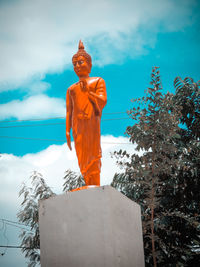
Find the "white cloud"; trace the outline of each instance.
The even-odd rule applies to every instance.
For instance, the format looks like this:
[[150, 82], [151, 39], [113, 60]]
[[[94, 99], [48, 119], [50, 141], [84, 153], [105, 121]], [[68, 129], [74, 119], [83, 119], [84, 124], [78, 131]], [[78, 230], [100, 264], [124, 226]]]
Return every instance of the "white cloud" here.
[[66, 109], [65, 106], [65, 102], [63, 99], [59, 98], [49, 97], [45, 95], [41, 94], [39, 95], [35, 95], [25, 99], [21, 101], [19, 100], [14, 100], [10, 102], [3, 104], [0, 105], [0, 119], [2, 120], [6, 118], [10, 118], [14, 117], [18, 119], [24, 119], [37, 118], [53, 116], [65, 116]]
[[35, 94], [42, 93], [49, 89], [51, 85], [49, 83], [42, 81], [38, 81], [38, 80], [34, 82], [33, 80], [30, 84], [24, 85], [25, 86], [26, 86], [29, 91], [30, 89], [31, 94]]
[[56, 1], [50, 0], [39, 0], [33, 1], [22, 0], [18, 1], [1, 1], [0, 16], [1, 40], [0, 47], [0, 66], [1, 70], [0, 75], [0, 91], [11, 89], [22, 86], [31, 80], [34, 76], [44, 77], [45, 73], [62, 71], [69, 64], [71, 64], [71, 58], [76, 49], [78, 41], [81, 37], [86, 43], [86, 49], [93, 53], [94, 63], [101, 65], [119, 62], [126, 56], [135, 57], [146, 52], [145, 47], [154, 46], [156, 39], [156, 34], [162, 31], [176, 31], [191, 23], [191, 14], [195, 1], [153, 0], [129, 0], [125, 1], [107, 0], [97, 1], [89, 0], [85, 1], [79, 0], [73, 1], [60, 0]]

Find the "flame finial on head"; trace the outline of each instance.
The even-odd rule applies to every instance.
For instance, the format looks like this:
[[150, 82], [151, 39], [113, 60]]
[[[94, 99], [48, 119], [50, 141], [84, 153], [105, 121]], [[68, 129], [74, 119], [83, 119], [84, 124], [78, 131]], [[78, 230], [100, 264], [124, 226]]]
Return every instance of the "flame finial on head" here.
[[78, 50], [79, 48], [79, 50], [82, 49], [84, 50], [84, 46], [82, 41], [80, 39], [79, 44]]
[[82, 41], [80, 39], [79, 43], [78, 50], [76, 54], [72, 57], [72, 63], [77, 57], [82, 56], [84, 56], [89, 65], [92, 66], [92, 60], [90, 55], [84, 50], [84, 46]]

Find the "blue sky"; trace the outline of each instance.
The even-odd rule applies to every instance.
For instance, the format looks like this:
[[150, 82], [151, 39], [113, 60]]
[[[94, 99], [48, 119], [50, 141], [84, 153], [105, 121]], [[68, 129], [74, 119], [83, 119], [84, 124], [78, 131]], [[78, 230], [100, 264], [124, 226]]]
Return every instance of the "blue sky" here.
[[[59, 194], [61, 190], [63, 173], [69, 167], [74, 170], [78, 170], [75, 153], [67, 150], [65, 139], [65, 119], [41, 120], [45, 119], [65, 116], [65, 97], [67, 88], [78, 79], [72, 69], [71, 57], [77, 50], [79, 38], [83, 41], [86, 50], [92, 56], [93, 64], [91, 76], [99, 76], [104, 78], [107, 87], [108, 101], [102, 116], [102, 140], [103, 160], [102, 175], [102, 184], [109, 184], [116, 169], [115, 164], [111, 161], [109, 153], [120, 148], [130, 149], [124, 134], [126, 127], [133, 122], [127, 118], [126, 111], [131, 108], [131, 99], [145, 95], [144, 91], [149, 85], [152, 66], [159, 66], [164, 91], [174, 92], [173, 83], [175, 76], [183, 77], [190, 76], [196, 81], [200, 79], [199, 67], [200, 63], [200, 2], [196, 0], [132, 0], [84, 1], [44, 0], [36, 1], [0, 1], [0, 63], [1, 67], [0, 78], [0, 149], [1, 156], [0, 161], [0, 209], [3, 217], [15, 221], [19, 203], [17, 195], [22, 181], [28, 178], [33, 170], [41, 171], [49, 183]], [[44, 141], [6, 138], [1, 136], [62, 140], [60, 141]], [[0, 260], [5, 266], [11, 266], [10, 259], [11, 252], [7, 251], [5, 255]], [[10, 244], [19, 244], [16, 229], [11, 227], [14, 238], [9, 239]], [[22, 255], [13, 254], [18, 260], [18, 266], [26, 266]], [[0, 231], [0, 243], [6, 243]], [[35, 125], [59, 123], [61, 124], [37, 126]], [[33, 125], [28, 127], [14, 127], [12, 126]], [[121, 120], [112, 120], [117, 118], [125, 118]], [[19, 122], [14, 120], [29, 120]], [[112, 164], [113, 168], [106, 167]]]

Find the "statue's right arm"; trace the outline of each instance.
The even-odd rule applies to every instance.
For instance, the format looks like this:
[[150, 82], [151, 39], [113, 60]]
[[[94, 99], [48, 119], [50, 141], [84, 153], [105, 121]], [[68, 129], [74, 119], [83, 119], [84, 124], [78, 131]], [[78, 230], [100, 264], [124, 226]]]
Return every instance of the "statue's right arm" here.
[[66, 132], [67, 144], [70, 150], [72, 150], [71, 143], [71, 139], [70, 132], [72, 124], [72, 102], [71, 97], [69, 93], [69, 89], [67, 90], [66, 103], [66, 110], [67, 108], [66, 117]]

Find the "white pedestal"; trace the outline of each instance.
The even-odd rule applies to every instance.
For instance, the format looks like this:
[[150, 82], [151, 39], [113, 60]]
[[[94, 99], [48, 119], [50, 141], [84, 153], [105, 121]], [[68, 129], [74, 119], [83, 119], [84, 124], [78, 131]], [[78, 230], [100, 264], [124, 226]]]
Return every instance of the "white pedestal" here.
[[40, 202], [39, 213], [40, 240], [41, 254], [41, 266], [44, 267], [134, 267], [144, 267], [144, 258], [142, 232], [140, 208], [138, 205], [110, 186], [104, 186], [96, 188], [87, 189], [80, 191], [71, 192], [56, 196]]

